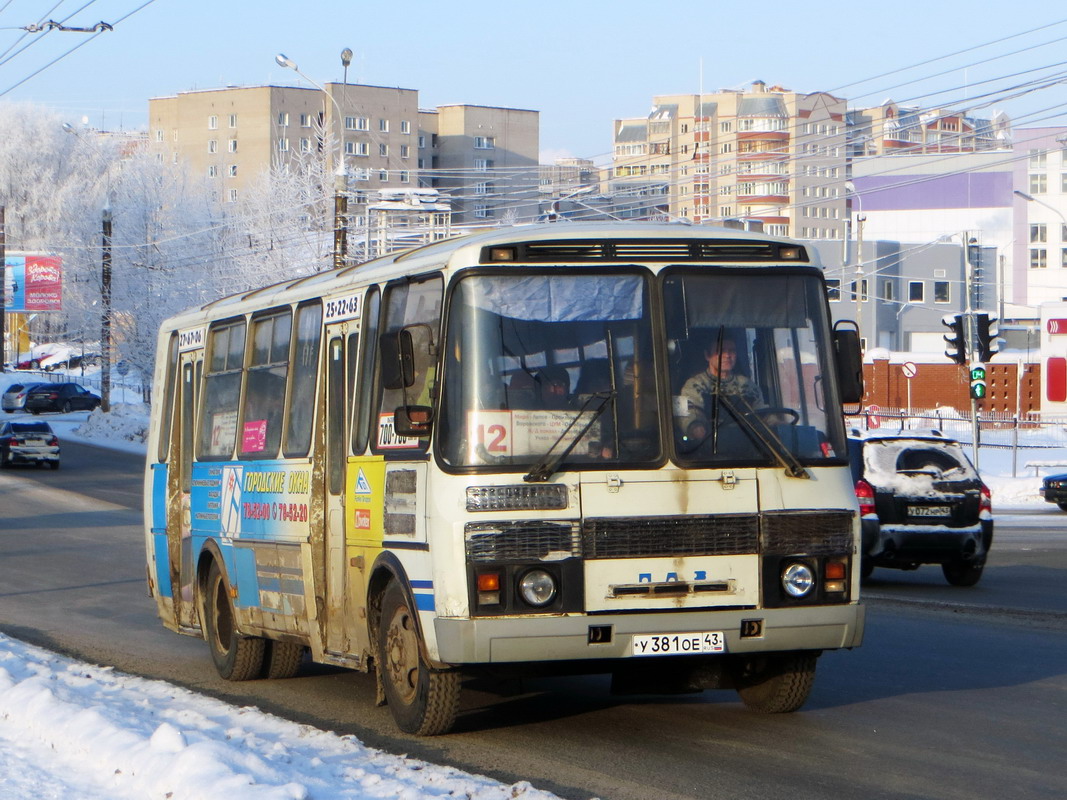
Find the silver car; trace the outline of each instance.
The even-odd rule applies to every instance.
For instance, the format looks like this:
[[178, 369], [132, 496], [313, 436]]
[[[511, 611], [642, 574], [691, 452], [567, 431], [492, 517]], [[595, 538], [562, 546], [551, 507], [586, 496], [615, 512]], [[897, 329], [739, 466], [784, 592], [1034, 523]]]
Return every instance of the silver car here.
[[0, 401], [0, 405], [4, 412], [11, 413], [24, 410], [26, 397], [31, 389], [38, 385], [37, 383], [13, 383], [4, 392]]

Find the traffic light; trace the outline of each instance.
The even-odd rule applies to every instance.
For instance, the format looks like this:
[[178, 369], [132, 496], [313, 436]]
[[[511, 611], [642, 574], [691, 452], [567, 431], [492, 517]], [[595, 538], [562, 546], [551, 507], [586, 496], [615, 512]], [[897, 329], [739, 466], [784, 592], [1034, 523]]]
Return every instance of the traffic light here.
[[997, 339], [999, 333], [998, 318], [985, 312], [978, 312], [975, 317], [977, 336], [977, 356], [980, 361], [985, 362], [989, 360], [993, 354], [999, 351]]
[[949, 345], [945, 350], [945, 355], [954, 362], [961, 365], [965, 364], [967, 360], [966, 351], [966, 341], [964, 323], [964, 317], [961, 313], [953, 316], [947, 315], [942, 318], [942, 323], [952, 331], [944, 335], [944, 339]]
[[986, 369], [984, 364], [978, 363], [973, 363], [970, 368], [970, 398], [977, 400], [981, 400], [985, 398], [987, 393], [986, 376]]

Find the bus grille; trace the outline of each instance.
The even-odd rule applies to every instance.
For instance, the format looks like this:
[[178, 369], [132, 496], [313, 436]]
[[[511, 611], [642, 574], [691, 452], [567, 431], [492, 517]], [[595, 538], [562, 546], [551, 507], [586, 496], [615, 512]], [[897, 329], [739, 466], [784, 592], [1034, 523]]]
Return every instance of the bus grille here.
[[764, 513], [762, 517], [761, 549], [764, 554], [775, 555], [827, 555], [851, 553], [853, 549], [853, 512], [845, 510], [835, 511], [801, 512], [791, 511]]
[[597, 559], [644, 557], [665, 557], [699, 555], [731, 555], [757, 552], [759, 538], [758, 519], [755, 515], [705, 515], [699, 516], [615, 518], [590, 518], [585, 521], [582, 533], [583, 552], [586, 558]]
[[465, 527], [465, 541], [468, 560], [475, 563], [546, 560], [555, 560], [580, 555], [580, 541], [576, 523], [536, 522], [468, 523]]

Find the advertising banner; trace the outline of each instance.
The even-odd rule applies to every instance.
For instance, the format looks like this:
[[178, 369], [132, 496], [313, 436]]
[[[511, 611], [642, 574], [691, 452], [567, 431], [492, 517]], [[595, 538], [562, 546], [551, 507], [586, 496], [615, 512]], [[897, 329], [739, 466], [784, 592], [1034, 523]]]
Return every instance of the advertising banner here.
[[62, 310], [62, 259], [56, 256], [38, 255], [9, 255], [5, 257], [4, 280], [4, 310], [11, 313], [53, 311]]

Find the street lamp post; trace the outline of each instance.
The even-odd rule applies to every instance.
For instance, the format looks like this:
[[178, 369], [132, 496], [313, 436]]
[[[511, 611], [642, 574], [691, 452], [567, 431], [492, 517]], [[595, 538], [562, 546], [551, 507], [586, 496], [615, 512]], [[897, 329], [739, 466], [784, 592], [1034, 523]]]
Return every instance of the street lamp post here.
[[[333, 253], [333, 267], [338, 268], [345, 266], [347, 253], [347, 172], [345, 163], [344, 120], [342, 109], [331, 93], [318, 83], [300, 71], [296, 63], [280, 52], [275, 59], [278, 66], [291, 69], [322, 92], [331, 102], [335, 109], [340, 129], [338, 167], [335, 173], [334, 200]], [[345, 71], [345, 85], [347, 85], [347, 69], [351, 61], [352, 51], [346, 47], [341, 56]]]

